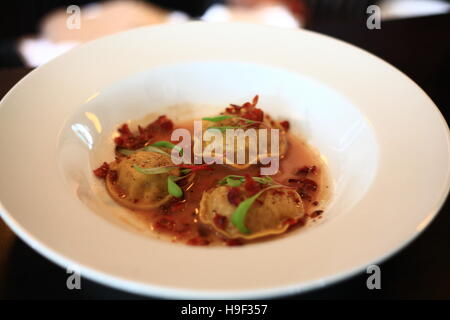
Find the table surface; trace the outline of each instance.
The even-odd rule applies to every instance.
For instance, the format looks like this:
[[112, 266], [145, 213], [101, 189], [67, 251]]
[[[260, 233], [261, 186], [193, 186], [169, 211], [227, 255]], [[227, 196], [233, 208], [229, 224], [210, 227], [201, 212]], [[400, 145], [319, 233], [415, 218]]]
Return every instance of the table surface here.
[[[450, 115], [450, 91], [448, 86], [450, 82], [450, 14], [382, 22], [381, 30], [367, 30], [364, 20], [347, 22], [329, 20], [317, 22], [308, 28], [346, 41], [369, 51], [392, 64], [412, 78], [434, 101], [447, 120]], [[381, 290], [367, 290], [366, 283], [368, 274], [362, 273], [342, 282], [328, 287], [303, 294], [287, 297], [291, 299], [344, 299], [348, 298], [365, 299], [450, 299], [450, 205], [447, 201], [438, 216], [431, 224], [415, 241], [402, 251], [380, 265], [381, 271]], [[111, 289], [82, 278], [82, 290], [67, 290], [66, 283], [67, 275], [65, 271], [42, 257], [17, 238], [13, 237], [8, 229], [0, 222], [0, 269], [5, 271], [0, 276], [0, 298], [19, 299], [27, 298], [38, 299], [106, 299], [110, 298], [131, 299], [142, 297]], [[14, 84], [30, 71], [29, 68], [0, 70], [0, 98], [4, 95]], [[5, 241], [10, 237], [14, 241]], [[7, 243], [12, 243], [9, 250]]]

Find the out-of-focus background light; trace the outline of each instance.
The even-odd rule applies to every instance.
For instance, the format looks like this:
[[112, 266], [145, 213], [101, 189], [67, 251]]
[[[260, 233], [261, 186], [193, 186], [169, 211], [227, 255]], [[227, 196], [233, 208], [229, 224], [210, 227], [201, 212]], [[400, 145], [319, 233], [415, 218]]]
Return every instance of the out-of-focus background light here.
[[[4, 25], [0, 26], [0, 67], [21, 65], [36, 67], [84, 42], [108, 35], [138, 27], [151, 25], [181, 23], [195, 19], [211, 22], [220, 22], [237, 21], [262, 24], [287, 28], [300, 28], [314, 22], [314, 19], [350, 19], [363, 16], [368, 5], [375, 4], [380, 6], [382, 19], [401, 19], [415, 16], [437, 14], [450, 11], [450, 1], [446, 0], [283, 0], [200, 0], [194, 1], [156, 0], [152, 1], [134, 0], [76, 1], [41, 0], [38, 7], [34, 1], [14, 0], [22, 7], [15, 11], [2, 10], [0, 14]], [[74, 4], [81, 8], [80, 29], [68, 29], [67, 24], [68, 15], [67, 7]], [[24, 10], [34, 10], [41, 15], [20, 16]], [[10, 30], [4, 36], [1, 30]]]
[[388, 1], [384, 1], [380, 4], [382, 17], [384, 19], [395, 19], [431, 15], [436, 14], [445, 13], [450, 11], [450, 3], [442, 0], [392, 0]]

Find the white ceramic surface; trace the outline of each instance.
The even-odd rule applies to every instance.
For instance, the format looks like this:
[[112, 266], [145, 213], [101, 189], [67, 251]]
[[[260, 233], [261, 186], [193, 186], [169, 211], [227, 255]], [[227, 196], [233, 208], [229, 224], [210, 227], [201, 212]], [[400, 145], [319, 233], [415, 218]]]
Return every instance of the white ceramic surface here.
[[[101, 39], [80, 47], [35, 70], [15, 86], [0, 104], [0, 147], [9, 152], [0, 159], [0, 185], [1, 215], [16, 233], [37, 250], [55, 262], [80, 268], [82, 275], [100, 282], [132, 292], [166, 297], [217, 298], [269, 297], [297, 292], [328, 284], [350, 275], [394, 253], [418, 235], [433, 219], [446, 197], [449, 187], [449, 146], [448, 127], [432, 101], [410, 80], [396, 69], [370, 54], [341, 42], [306, 31], [278, 29], [253, 25], [188, 23], [184, 25], [143, 28]], [[207, 248], [172, 244], [153, 237], [130, 219], [126, 211], [109, 199], [100, 181], [90, 172], [104, 160], [113, 158], [112, 136], [118, 124], [129, 120], [132, 124], [156, 114], [167, 114], [179, 120], [212, 114], [231, 102], [241, 103], [256, 94], [260, 94], [260, 106], [275, 117], [290, 119], [294, 131], [298, 132], [320, 151], [329, 166], [333, 189], [331, 201], [321, 222], [276, 240], [241, 247]]]

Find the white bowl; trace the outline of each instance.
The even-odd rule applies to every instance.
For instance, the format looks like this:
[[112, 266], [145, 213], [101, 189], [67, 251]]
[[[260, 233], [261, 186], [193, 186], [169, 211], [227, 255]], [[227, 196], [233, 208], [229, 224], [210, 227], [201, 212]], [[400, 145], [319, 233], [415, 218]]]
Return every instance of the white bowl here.
[[[305, 31], [272, 28], [253, 25], [189, 23], [184, 25], [143, 28], [94, 41], [69, 52], [32, 72], [15, 86], [0, 103], [0, 146], [5, 151], [0, 159], [0, 185], [1, 215], [13, 230], [31, 246], [60, 265], [80, 268], [82, 275], [111, 286], [136, 293], [166, 297], [201, 298], [225, 298], [270, 297], [298, 292], [331, 283], [360, 271], [366, 266], [386, 258], [407, 244], [429, 224], [446, 198], [449, 188], [449, 133], [447, 125], [431, 100], [409, 79], [393, 67], [363, 51], [339, 41]], [[92, 170], [104, 161], [113, 159], [113, 133], [122, 122], [148, 119], [155, 115], [166, 114], [176, 119], [187, 119], [213, 114], [231, 102], [241, 103], [256, 94], [260, 95], [260, 107], [277, 118], [290, 120], [293, 128], [319, 150], [329, 167], [333, 188], [331, 201], [321, 221], [275, 240], [239, 247], [193, 247], [161, 241], [109, 198], [101, 182], [93, 176]]]

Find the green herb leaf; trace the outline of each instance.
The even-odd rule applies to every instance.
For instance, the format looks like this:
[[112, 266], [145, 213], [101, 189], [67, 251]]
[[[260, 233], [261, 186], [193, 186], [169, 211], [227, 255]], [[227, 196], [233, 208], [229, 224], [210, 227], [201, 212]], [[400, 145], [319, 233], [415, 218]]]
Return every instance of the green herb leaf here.
[[240, 117], [236, 117], [237, 119], [242, 120], [249, 124], [257, 123], [261, 123], [261, 121], [257, 121], [251, 120], [244, 118]]
[[162, 154], [166, 155], [170, 155], [168, 153], [154, 146], [150, 145], [148, 146], [147, 146], [141, 149], [142, 151], [153, 152]]
[[231, 221], [234, 226], [243, 234], [248, 234], [252, 232], [245, 226], [245, 219], [248, 212], [255, 200], [264, 192], [270, 189], [278, 188], [280, 187], [285, 187], [281, 185], [272, 185], [260, 191], [253, 196], [241, 202], [233, 213], [231, 217]]
[[169, 149], [176, 147], [175, 145], [170, 142], [166, 141], [159, 141], [154, 143], [153, 142], [152, 146], [159, 147], [160, 147], [171, 148]]
[[154, 152], [170, 156], [168, 153], [154, 146], [150, 145], [151, 146], [148, 146], [134, 150], [125, 149], [123, 148], [119, 148], [118, 151], [119, 152], [127, 156], [129, 156], [135, 153], [136, 152], [141, 151]]
[[171, 195], [177, 198], [181, 198], [183, 196], [183, 192], [181, 188], [172, 180], [178, 177], [170, 176], [169, 176], [167, 181], [168, 191]]
[[[228, 175], [220, 180], [217, 185], [228, 185], [234, 187], [240, 186], [244, 181], [245, 183], [245, 178], [244, 176], [234, 175]], [[265, 177], [252, 177], [253, 180], [261, 184], [273, 184], [274, 182], [272, 178], [268, 176], [263, 176]]]
[[262, 122], [260, 121], [256, 121], [248, 119], [241, 117], [234, 116], [230, 115], [219, 115], [221, 116], [211, 117], [205, 117], [201, 119], [204, 120], [214, 122], [218, 122], [232, 118], [237, 119], [244, 121], [249, 124], [258, 123]]
[[237, 187], [241, 185], [244, 181], [239, 179], [229, 178], [227, 178], [226, 181], [227, 185], [231, 186], [232, 187]]
[[240, 126], [210, 126], [212, 127], [208, 127], [207, 130], [211, 130], [216, 129], [222, 131], [220, 132], [224, 132], [228, 129], [238, 129], [243, 127]]
[[265, 177], [253, 177], [253, 181], [254, 180], [259, 183], [264, 184], [273, 184], [274, 182], [272, 178], [268, 176], [263, 176]]
[[150, 146], [158, 147], [162, 147], [172, 149], [179, 150], [179, 154], [182, 155], [183, 155], [183, 149], [180, 147], [168, 141], [159, 141], [154, 143]]
[[118, 152], [123, 154], [127, 156], [128, 156], [136, 152], [138, 150], [131, 150], [123, 148], [118, 148], [117, 150]]
[[149, 168], [143, 168], [136, 165], [133, 165], [133, 168], [137, 171], [143, 174], [149, 175], [156, 174], [160, 174], [167, 173], [177, 167], [172, 166], [161, 167]]
[[205, 117], [201, 119], [204, 120], [214, 122], [218, 122], [228, 119], [233, 118], [233, 116], [229, 115], [220, 115], [222, 116], [212, 117]]
[[220, 180], [218, 183], [218, 185], [228, 185], [234, 187], [240, 186], [245, 180], [246, 179], [242, 176], [234, 175], [228, 175]]
[[249, 209], [260, 194], [261, 193], [257, 193], [257, 194], [241, 202], [234, 212], [233, 213], [231, 219], [232, 224], [243, 234], [247, 234], [251, 233], [249, 229], [245, 226], [245, 219]]

